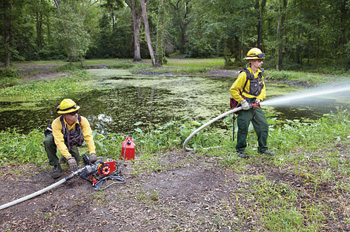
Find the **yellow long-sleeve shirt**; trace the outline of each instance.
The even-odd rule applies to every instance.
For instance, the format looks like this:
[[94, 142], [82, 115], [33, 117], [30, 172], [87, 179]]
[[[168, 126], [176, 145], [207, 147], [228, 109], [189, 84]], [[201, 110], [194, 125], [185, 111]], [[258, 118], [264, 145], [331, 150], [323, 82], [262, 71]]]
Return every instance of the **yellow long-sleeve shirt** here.
[[[244, 96], [248, 98], [254, 98], [259, 99], [262, 101], [266, 96], [266, 88], [264, 82], [264, 78], [262, 75], [262, 82], [264, 85], [262, 89], [260, 94], [257, 96], [251, 95], [247, 93], [246, 92], [249, 92], [250, 86], [250, 81], [248, 80], [246, 85], [245, 87], [245, 91], [244, 93], [243, 88], [246, 82], [247, 78], [247, 74], [243, 70], [238, 76], [236, 80], [231, 87], [229, 91], [230, 91], [231, 95], [236, 101], [240, 103], [243, 99], [240, 93]], [[254, 78], [258, 78], [260, 72], [262, 72], [259, 68], [255, 74], [254, 74], [252, 70], [249, 66], [247, 69], [254, 75]]]
[[[71, 155], [64, 141], [64, 136], [62, 133], [62, 125], [60, 120], [60, 116], [53, 121], [52, 126], [52, 132], [54, 139], [56, 145], [61, 154], [67, 159], [71, 157]], [[80, 124], [84, 137], [85, 142], [86, 142], [88, 148], [89, 154], [94, 153], [95, 153], [95, 145], [93, 139], [92, 131], [90, 125], [88, 121], [85, 117], [81, 116], [81, 120]], [[64, 118], [64, 122], [69, 131], [75, 129], [75, 125], [78, 123], [79, 125], [79, 120], [72, 125], [68, 125], [68, 124]]]

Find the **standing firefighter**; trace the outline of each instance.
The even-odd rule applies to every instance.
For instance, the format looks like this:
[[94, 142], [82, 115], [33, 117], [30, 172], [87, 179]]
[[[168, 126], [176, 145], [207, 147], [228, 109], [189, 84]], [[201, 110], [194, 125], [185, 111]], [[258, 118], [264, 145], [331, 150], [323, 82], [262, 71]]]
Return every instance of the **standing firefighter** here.
[[67, 161], [69, 167], [72, 171], [76, 170], [80, 159], [78, 148], [85, 140], [90, 155], [89, 159], [91, 163], [96, 161], [97, 157], [95, 151], [95, 146], [91, 129], [88, 120], [84, 117], [79, 115], [78, 112], [79, 108], [73, 100], [69, 99], [64, 99], [57, 108], [56, 112], [62, 116], [55, 119], [52, 123], [45, 131], [45, 136], [44, 145], [46, 150], [50, 165], [53, 166], [53, 171], [50, 175], [54, 178], [60, 178], [62, 170], [57, 155], [57, 148], [63, 156], [61, 159]]
[[268, 150], [267, 142], [268, 132], [268, 124], [263, 111], [260, 107], [251, 108], [250, 104], [255, 103], [260, 103], [266, 96], [266, 90], [263, 73], [261, 67], [265, 58], [265, 54], [261, 52], [261, 50], [257, 48], [253, 48], [248, 51], [247, 55], [244, 59], [250, 63], [249, 67], [243, 69], [240, 73], [230, 89], [231, 97], [242, 106], [243, 110], [238, 112], [237, 123], [238, 127], [236, 151], [237, 151], [239, 157], [244, 158], [248, 158], [244, 151], [247, 146], [246, 140], [248, 133], [249, 125], [251, 121], [258, 138], [258, 152], [262, 154], [273, 155], [275, 154]]

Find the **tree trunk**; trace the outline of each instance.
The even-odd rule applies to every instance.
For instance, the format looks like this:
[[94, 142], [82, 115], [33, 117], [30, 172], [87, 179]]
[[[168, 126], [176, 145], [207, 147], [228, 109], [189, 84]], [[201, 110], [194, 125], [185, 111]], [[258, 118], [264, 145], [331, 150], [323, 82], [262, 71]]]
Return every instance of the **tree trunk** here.
[[234, 53], [235, 63], [238, 59], [239, 61], [240, 47], [239, 37], [237, 36], [234, 37], [235, 51]]
[[[180, 54], [184, 54], [185, 52], [186, 42], [187, 44], [188, 40], [186, 37], [186, 33], [189, 23], [188, 17], [189, 13], [189, 4], [190, 0], [186, 0], [184, 3], [184, 5], [180, 5], [181, 1], [179, 0], [174, 4], [170, 3], [176, 13], [177, 16], [179, 21], [180, 33], [180, 41], [179, 48]], [[184, 7], [185, 11], [183, 16], [182, 18], [181, 12], [181, 8]]]
[[154, 52], [153, 49], [150, 35], [148, 19], [146, 9], [146, 4], [145, 0], [140, 0], [141, 10], [144, 23], [145, 27], [145, 31], [148, 47], [150, 56], [152, 61], [152, 65], [155, 66], [156, 62], [155, 64]]
[[279, 6], [282, 1], [283, 1], [283, 8], [281, 13], [281, 6], [280, 6], [279, 7], [280, 21], [278, 24], [277, 33], [279, 42], [278, 51], [277, 57], [278, 57], [277, 65], [276, 69], [280, 71], [281, 69], [282, 71], [283, 55], [283, 40], [284, 30], [283, 25], [285, 20], [286, 14], [287, 2], [288, 0], [279, 0]]
[[261, 26], [260, 9], [260, 0], [256, 0], [255, 3], [255, 7], [254, 5], [255, 10], [257, 13], [257, 36], [258, 34], [257, 43], [257, 47], [260, 48], [261, 42]]
[[164, 9], [164, 1], [162, 0], [161, 1], [159, 5], [158, 12], [157, 32], [156, 49], [156, 55], [155, 59], [156, 65], [157, 66], [159, 67], [163, 65], [164, 55], [164, 18], [165, 14]]
[[132, 0], [128, 1], [125, 1], [128, 6], [130, 7], [132, 14], [133, 31], [134, 49], [134, 61], [141, 61], [140, 43], [139, 38], [140, 33], [141, 17], [141, 9], [138, 11], [136, 8], [136, 6], [137, 0]]
[[39, 9], [36, 10], [36, 27], [37, 35], [36, 42], [39, 49], [41, 49], [42, 45], [42, 10], [40, 6]]
[[10, 52], [10, 46], [11, 32], [12, 28], [11, 21], [13, 13], [14, 5], [10, 3], [7, 9], [6, 3], [3, 2], [4, 15], [5, 25], [5, 36], [4, 40], [5, 58], [5, 68], [9, 68], [10, 66], [11, 53]]
[[259, 13], [258, 17], [257, 32], [258, 36], [257, 43], [257, 47], [261, 49], [263, 49], [263, 44], [262, 31], [263, 19], [264, 9], [266, 5], [266, 0], [262, 0], [261, 5], [260, 7], [259, 1], [261, 0], [256, 0], [256, 5], [255, 7], [256, 9]]

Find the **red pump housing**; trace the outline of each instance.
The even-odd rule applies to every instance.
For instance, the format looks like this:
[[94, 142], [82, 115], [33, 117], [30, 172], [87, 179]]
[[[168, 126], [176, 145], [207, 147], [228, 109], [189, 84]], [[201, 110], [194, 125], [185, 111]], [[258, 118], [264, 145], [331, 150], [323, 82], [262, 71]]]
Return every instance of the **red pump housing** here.
[[112, 173], [117, 170], [116, 162], [114, 161], [107, 161], [109, 162], [105, 162], [99, 165], [97, 168], [99, 175], [103, 177], [106, 176], [110, 175]]
[[126, 138], [122, 144], [121, 157], [121, 159], [124, 159], [124, 155], [126, 160], [134, 160], [135, 158], [135, 144], [133, 140], [129, 137], [127, 138]]

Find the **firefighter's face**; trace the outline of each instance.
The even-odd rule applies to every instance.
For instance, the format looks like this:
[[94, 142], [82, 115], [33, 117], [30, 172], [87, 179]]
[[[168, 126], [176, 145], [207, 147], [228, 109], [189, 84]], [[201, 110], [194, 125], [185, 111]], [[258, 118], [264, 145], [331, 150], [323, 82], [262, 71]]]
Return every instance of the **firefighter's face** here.
[[256, 67], [260, 68], [263, 64], [263, 59], [257, 59], [255, 60], [251, 60], [251, 64]]
[[70, 112], [72, 113], [65, 114], [66, 121], [69, 122], [76, 122], [78, 119], [78, 111], [74, 111], [76, 112]]

